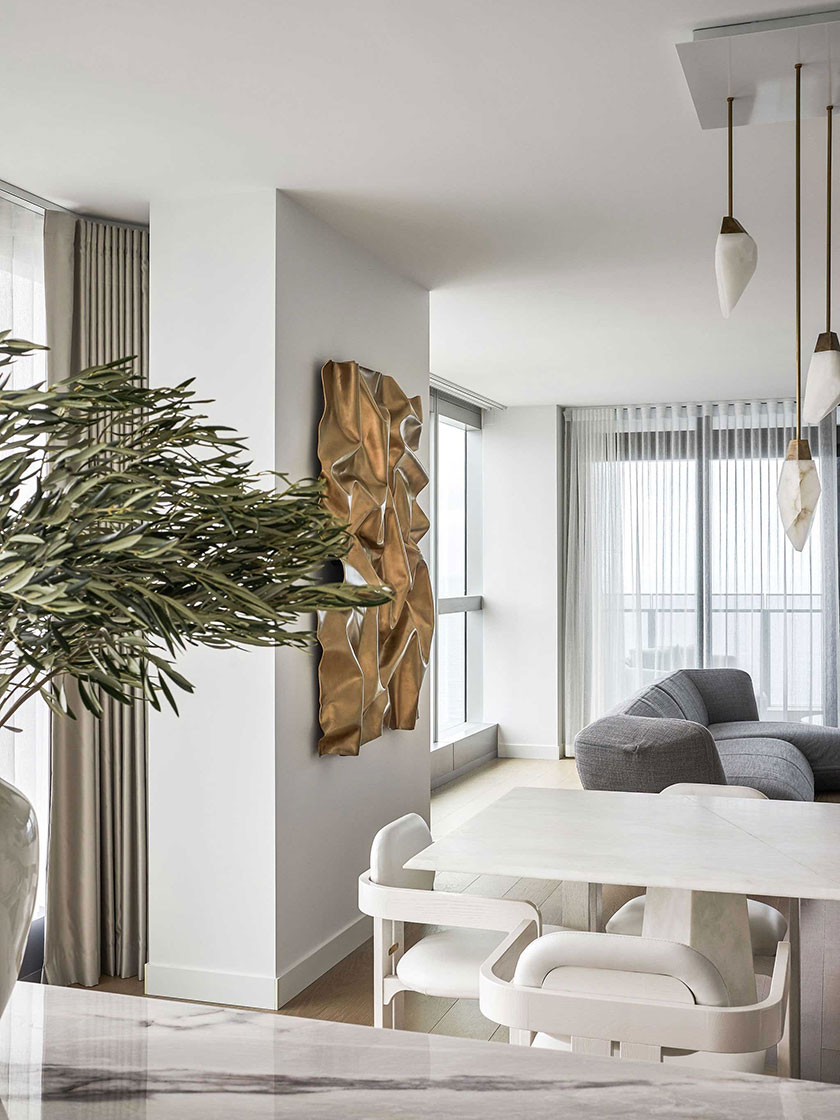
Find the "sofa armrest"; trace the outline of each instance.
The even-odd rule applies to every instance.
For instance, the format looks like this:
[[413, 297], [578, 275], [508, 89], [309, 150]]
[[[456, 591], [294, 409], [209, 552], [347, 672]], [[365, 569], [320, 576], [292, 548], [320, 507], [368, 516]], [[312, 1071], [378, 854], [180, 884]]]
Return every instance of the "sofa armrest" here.
[[670, 785], [684, 782], [725, 785], [726, 781], [716, 744], [707, 728], [688, 720], [637, 716], [615, 715], [598, 720], [581, 731], [575, 741], [576, 764], [583, 786], [587, 789], [658, 793]]
[[744, 670], [727, 668], [715, 669], [690, 669], [685, 671], [699, 692], [707, 708], [709, 724], [742, 721], [755, 721], [759, 719], [755, 692], [750, 675]]

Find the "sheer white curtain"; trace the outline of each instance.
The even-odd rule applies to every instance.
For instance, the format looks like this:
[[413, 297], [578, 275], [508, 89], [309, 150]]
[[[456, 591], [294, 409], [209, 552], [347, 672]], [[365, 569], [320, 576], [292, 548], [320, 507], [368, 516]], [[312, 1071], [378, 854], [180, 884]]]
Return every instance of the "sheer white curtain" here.
[[570, 745], [577, 731], [653, 679], [682, 666], [738, 666], [753, 675], [762, 718], [837, 723], [838, 572], [837, 567], [837, 428], [834, 416], [808, 432], [824, 491], [807, 548], [798, 555], [785, 539], [775, 502], [778, 475], [794, 425], [794, 404], [788, 400], [565, 410], [569, 523], [567, 549], [565, 665], [565, 738]]
[[[13, 336], [40, 343], [45, 343], [45, 317], [43, 231], [44, 223], [43, 213], [0, 197], [0, 330], [10, 329]], [[35, 808], [41, 831], [41, 869], [36, 915], [43, 912], [49, 797], [50, 724], [48, 709], [40, 698], [34, 698], [16, 712], [15, 723], [21, 732], [0, 731], [0, 777], [13, 784], [29, 797]], [[12, 368], [11, 386], [22, 387], [46, 381], [46, 365], [44, 355], [38, 354], [15, 362]]]

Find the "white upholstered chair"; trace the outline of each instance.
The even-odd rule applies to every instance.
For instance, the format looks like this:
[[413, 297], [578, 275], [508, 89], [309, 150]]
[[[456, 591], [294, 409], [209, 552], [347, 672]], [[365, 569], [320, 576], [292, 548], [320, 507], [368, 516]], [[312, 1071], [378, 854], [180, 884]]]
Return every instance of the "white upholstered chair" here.
[[[404, 869], [405, 862], [433, 841], [426, 823], [418, 814], [407, 814], [379, 830], [372, 844], [370, 869], [359, 878], [359, 909], [374, 918], [374, 1026], [399, 1027], [401, 992], [410, 991], [454, 998], [478, 998], [479, 967], [509, 932], [526, 919], [537, 931], [542, 927], [538, 909], [529, 902], [434, 891], [434, 873]], [[404, 943], [404, 922], [448, 927], [428, 933], [407, 950]]]
[[[762, 901], [747, 898], [747, 912], [753, 955], [753, 966], [757, 977], [772, 978], [778, 943], [789, 939], [788, 920], [778, 909]], [[798, 1046], [793, 1037], [798, 1038], [798, 1027], [791, 1028], [790, 1012], [797, 1017], [799, 1005], [798, 964], [794, 956], [791, 967], [791, 989], [788, 1004], [788, 1012], [778, 1056], [778, 1069], [781, 1075], [789, 1075], [792, 1069], [793, 1052]], [[710, 785], [697, 783], [678, 783], [664, 789], [661, 794], [668, 795], [729, 797], [767, 800], [766, 795], [750, 787]], [[646, 896], [641, 894], [625, 903], [606, 923], [606, 933], [641, 936], [643, 930]]]
[[[787, 937], [787, 920], [776, 908], [757, 900], [747, 899], [747, 905], [751, 939], [757, 974], [769, 975], [772, 971], [772, 960], [779, 942]], [[642, 935], [646, 900], [643, 894], [627, 901], [607, 922], [605, 928], [607, 933], [627, 935]], [[661, 795], [698, 795], [768, 800], [764, 794], [750, 787], [699, 784], [693, 783], [680, 783], [667, 787]]]
[[712, 963], [697, 951], [676, 942], [608, 934], [566, 931], [539, 936], [536, 922], [525, 921], [496, 949], [480, 968], [480, 1009], [490, 1020], [509, 1026], [511, 1043], [555, 1048], [596, 1055], [756, 1072], [763, 1071], [767, 1049], [777, 1044], [782, 1035], [787, 997], [790, 945], [779, 944], [769, 995], [763, 1001], [743, 1007], [732, 1007], [724, 981]]

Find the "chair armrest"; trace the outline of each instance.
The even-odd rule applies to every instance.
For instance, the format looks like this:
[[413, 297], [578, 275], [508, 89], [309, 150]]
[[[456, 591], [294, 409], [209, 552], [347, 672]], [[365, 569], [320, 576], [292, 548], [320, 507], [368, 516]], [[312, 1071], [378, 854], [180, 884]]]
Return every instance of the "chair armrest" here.
[[690, 1004], [645, 1001], [641, 999], [529, 987], [510, 982], [520, 955], [535, 937], [527, 922], [519, 925], [479, 968], [479, 1007], [484, 1016], [514, 1030], [595, 1038], [609, 1037], [613, 1041], [722, 1053], [749, 1053], [775, 1046], [783, 1035], [790, 972], [790, 943], [779, 942], [769, 993], [763, 1001], [740, 1007], [713, 1007]]
[[482, 964], [480, 973], [502, 980], [506, 983], [512, 982], [519, 958], [526, 947], [540, 936], [539, 928], [533, 920], [526, 919], [519, 923]]
[[362, 913], [381, 919], [414, 923], [494, 930], [506, 933], [525, 920], [536, 925], [537, 937], [541, 931], [541, 918], [539, 910], [533, 903], [522, 900], [499, 899], [455, 893], [389, 887], [372, 883], [369, 869], [359, 877], [359, 908]]

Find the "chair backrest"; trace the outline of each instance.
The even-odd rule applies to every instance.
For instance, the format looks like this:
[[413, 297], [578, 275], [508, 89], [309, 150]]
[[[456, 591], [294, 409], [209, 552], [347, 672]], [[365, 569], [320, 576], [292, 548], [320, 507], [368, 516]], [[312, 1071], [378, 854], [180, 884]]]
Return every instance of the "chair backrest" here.
[[373, 883], [383, 886], [423, 890], [432, 890], [434, 886], [434, 871], [408, 870], [402, 865], [433, 842], [427, 823], [418, 814], [410, 813], [393, 821], [379, 830], [372, 843], [370, 859], [370, 878]]
[[691, 783], [687, 782], [674, 784], [662, 790], [662, 794], [690, 796], [704, 796], [727, 797], [746, 799], [769, 799], [766, 794], [751, 787], [732, 785], [723, 786], [700, 783]]
[[514, 975], [514, 983], [533, 988], [548, 988], [638, 997], [644, 993], [648, 999], [671, 1000], [675, 1002], [690, 1002], [709, 1007], [729, 1007], [730, 999], [724, 980], [712, 962], [695, 950], [680, 943], [649, 938], [575, 931], [564, 931], [545, 935], [526, 947], [519, 958]]

